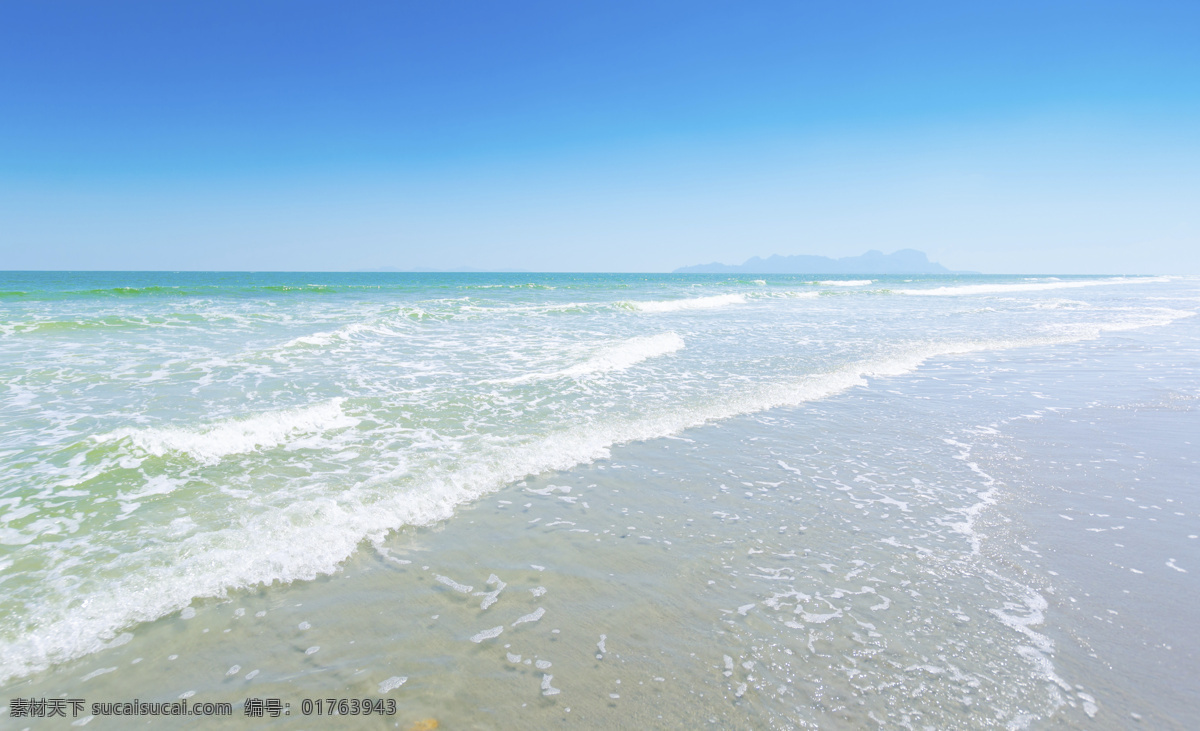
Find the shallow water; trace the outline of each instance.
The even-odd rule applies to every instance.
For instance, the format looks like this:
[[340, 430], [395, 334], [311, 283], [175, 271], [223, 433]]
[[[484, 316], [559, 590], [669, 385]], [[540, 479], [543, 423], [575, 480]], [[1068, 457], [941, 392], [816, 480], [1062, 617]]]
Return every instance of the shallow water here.
[[[1197, 599], [1194, 423], [1200, 281], [1162, 278], [847, 278], [588, 275], [2, 275], [3, 426], [0, 435], [0, 664], [7, 697], [230, 701], [236, 714], [205, 726], [264, 725], [241, 714], [247, 696], [290, 701], [295, 726], [303, 698], [393, 697], [400, 727], [434, 717], [446, 727], [584, 726], [857, 727], [1121, 727], [1135, 722], [1183, 728], [1200, 705], [1178, 678], [1196, 663], [1191, 639], [1166, 628]], [[1080, 527], [1117, 496], [1134, 498], [1123, 547]], [[1105, 594], [1112, 563], [1143, 571], [1121, 596]], [[1119, 452], [1151, 420], [1162, 435], [1141, 455]]]

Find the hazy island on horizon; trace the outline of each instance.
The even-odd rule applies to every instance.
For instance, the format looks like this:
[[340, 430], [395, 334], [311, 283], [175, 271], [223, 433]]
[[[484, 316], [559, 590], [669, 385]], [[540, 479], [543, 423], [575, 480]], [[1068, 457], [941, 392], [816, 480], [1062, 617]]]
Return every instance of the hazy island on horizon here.
[[792, 274], [974, 274], [979, 272], [956, 272], [929, 260], [925, 253], [914, 249], [902, 249], [887, 255], [877, 250], [871, 250], [859, 256], [837, 258], [809, 255], [799, 255], [789, 256], [773, 255], [767, 258], [753, 257], [740, 265], [729, 265], [716, 262], [678, 268], [672, 272], [679, 274], [702, 273]]

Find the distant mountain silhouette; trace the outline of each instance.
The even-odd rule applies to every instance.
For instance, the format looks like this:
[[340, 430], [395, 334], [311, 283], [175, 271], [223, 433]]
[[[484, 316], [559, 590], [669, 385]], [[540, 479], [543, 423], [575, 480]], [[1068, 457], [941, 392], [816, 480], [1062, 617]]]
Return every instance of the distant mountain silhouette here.
[[419, 268], [402, 269], [394, 267], [384, 267], [362, 270], [367, 273], [530, 273], [530, 270], [518, 269], [479, 269], [465, 266], [451, 269]]
[[912, 249], [903, 249], [888, 255], [876, 250], [871, 250], [860, 256], [833, 259], [828, 257], [803, 255], [787, 256], [774, 255], [766, 259], [754, 257], [739, 265], [728, 265], [716, 263], [678, 268], [673, 273], [735, 273], [758, 274], [784, 273], [793, 274], [939, 274], [962, 273], [949, 270], [939, 264], [929, 261], [925, 253]]

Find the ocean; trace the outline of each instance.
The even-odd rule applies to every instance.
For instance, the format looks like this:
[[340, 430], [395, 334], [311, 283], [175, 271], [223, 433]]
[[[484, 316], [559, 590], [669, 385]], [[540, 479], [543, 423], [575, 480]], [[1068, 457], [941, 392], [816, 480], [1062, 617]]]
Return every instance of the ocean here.
[[[92, 704], [130, 701], [229, 704], [231, 716], [139, 718], [165, 728], [440, 728], [1188, 728], [1200, 714], [1200, 317], [1200, 277], [671, 275], [609, 274], [4, 273], [0, 275], [0, 715], [6, 728], [128, 727]], [[38, 718], [30, 700], [85, 699], [61, 718]]]

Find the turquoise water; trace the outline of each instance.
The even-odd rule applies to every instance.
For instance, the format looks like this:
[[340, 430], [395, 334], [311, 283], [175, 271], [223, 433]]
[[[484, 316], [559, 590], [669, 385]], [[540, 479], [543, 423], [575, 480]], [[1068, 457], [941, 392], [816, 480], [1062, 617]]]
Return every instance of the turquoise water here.
[[[487, 646], [555, 618], [554, 642], [572, 645], [574, 655], [531, 675], [528, 701], [544, 713], [605, 726], [641, 715], [749, 726], [952, 723], [957, 716], [1017, 727], [1090, 706], [1095, 717], [1095, 697], [1055, 671], [1053, 643], [1034, 628], [1045, 622], [1045, 585], [1004, 568], [979, 521], [1000, 520], [1006, 488], [969, 458], [948, 421], [994, 420], [981, 402], [1000, 389], [1002, 369], [977, 378], [978, 400], [950, 403], [936, 387], [896, 402], [894, 385], [947, 364], [988, 363], [1010, 351], [1049, 357], [1130, 334], [1157, 333], [1168, 351], [1190, 352], [1200, 281], [1158, 277], [729, 277], [722, 275], [3, 273], [0, 284], [0, 680], [8, 688], [69, 692], [97, 665], [108, 697], [178, 697], [172, 679], [185, 678], [209, 697], [245, 698], [228, 678], [294, 692], [308, 676], [277, 655], [291, 636], [229, 633], [247, 657], [221, 664], [212, 684], [175, 667], [115, 672], [124, 653], [145, 654], [174, 631], [192, 654], [222, 653], [220, 633], [186, 629], [228, 606], [229, 621], [275, 611], [302, 594], [339, 646], [349, 647], [368, 625], [391, 660], [351, 653], [338, 662], [371, 667], [369, 683], [349, 672], [333, 685], [393, 697], [464, 725], [497, 723], [483, 708], [524, 692], [481, 683], [464, 700], [439, 697], [438, 669], [393, 667], [398, 654], [414, 665]], [[646, 682], [677, 681], [672, 701], [608, 689], [589, 702], [570, 678], [582, 676], [621, 626], [636, 626], [672, 649]], [[697, 576], [733, 561], [712, 548], [724, 545], [811, 560], [806, 570], [777, 564], [748, 569], [774, 591], [715, 590]], [[621, 573], [672, 608], [654, 613], [638, 602], [575, 601], [567, 622], [549, 608], [556, 569], [577, 598], [605, 593], [587, 581]], [[903, 674], [924, 673], [921, 682], [890, 681], [911, 700], [869, 707], [853, 720], [812, 699], [855, 695], [855, 678], [872, 680], [872, 698], [886, 697], [885, 657]], [[533, 530], [568, 538], [624, 532], [674, 553], [665, 562], [575, 543], [555, 544]], [[387, 610], [463, 624], [457, 632], [382, 630], [371, 596], [396, 591]], [[700, 635], [729, 631], [740, 637], [704, 671], [690, 658]], [[785, 671], [798, 648], [818, 657], [876, 658], [878, 671], [826, 662]], [[1010, 393], [1012, 417], [1034, 412], [1053, 392]], [[767, 522], [750, 529], [743, 503], [752, 498], [771, 502]], [[750, 631], [722, 624], [749, 621], [768, 607], [781, 619]], [[471, 603], [473, 615], [437, 608], [446, 592]], [[868, 392], [893, 401], [856, 408], [852, 394]], [[716, 522], [703, 545], [694, 542], [696, 521]], [[489, 617], [514, 604], [495, 637]], [[939, 555], [898, 560], [915, 545]], [[274, 627], [316, 625], [308, 613]], [[864, 530], [875, 537], [866, 548], [847, 537]], [[625, 467], [614, 463], [614, 450], [634, 449]], [[635, 531], [637, 511], [661, 518]], [[329, 657], [328, 639], [303, 662]], [[987, 704], [962, 703], [972, 693], [991, 693]], [[520, 509], [522, 530], [510, 529], [509, 513]], [[933, 640], [911, 633], [934, 622]], [[246, 680], [251, 666], [280, 665]], [[1102, 366], [1132, 372], [1131, 360]], [[705, 442], [706, 451], [669, 449]]]

